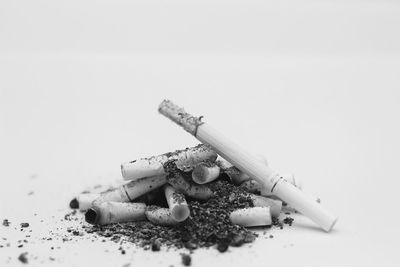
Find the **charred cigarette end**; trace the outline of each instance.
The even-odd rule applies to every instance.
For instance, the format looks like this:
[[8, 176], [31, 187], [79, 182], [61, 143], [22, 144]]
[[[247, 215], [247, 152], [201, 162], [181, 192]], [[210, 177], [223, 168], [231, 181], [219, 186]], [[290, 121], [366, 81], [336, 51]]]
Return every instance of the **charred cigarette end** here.
[[179, 222], [174, 219], [171, 214], [170, 210], [166, 208], [162, 208], [157, 206], [148, 206], [146, 209], [145, 214], [146, 218], [151, 222], [156, 225], [168, 226], [172, 226], [178, 224]]
[[97, 224], [98, 220], [98, 218], [97, 213], [95, 209], [90, 208], [85, 214], [85, 218], [86, 222], [94, 225]]
[[165, 100], [159, 105], [158, 112], [170, 119], [174, 122], [183, 127], [186, 131], [195, 136], [196, 136], [198, 126], [202, 124], [201, 119], [197, 117], [195, 117], [188, 113], [182, 108], [176, 105], [172, 102], [169, 100]]
[[202, 163], [198, 165], [197, 165], [193, 171], [192, 174], [192, 180], [198, 184], [203, 184], [208, 183], [218, 178], [220, 174], [220, 168], [216, 165], [214, 164]]
[[253, 208], [248, 208], [240, 209], [233, 211], [230, 215], [230, 221], [234, 224], [246, 227], [263, 226], [272, 224], [272, 221], [269, 207], [251, 207]]
[[69, 204], [70, 208], [73, 209], [79, 209], [79, 203], [77, 199], [75, 198], [71, 200]]

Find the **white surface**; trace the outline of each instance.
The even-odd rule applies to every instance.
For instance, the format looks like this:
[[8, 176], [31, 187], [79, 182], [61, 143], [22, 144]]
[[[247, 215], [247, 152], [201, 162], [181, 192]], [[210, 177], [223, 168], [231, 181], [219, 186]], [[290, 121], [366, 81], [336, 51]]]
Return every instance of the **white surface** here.
[[[172, 1], [155, 2], [106, 1], [69, 1], [62, 4], [54, 1], [1, 1], [0, 6], [0, 189], [0, 219], [7, 218], [12, 222], [12, 228], [0, 227], [1, 244], [12, 243], [10, 248], [0, 248], [0, 264], [20, 265], [16, 258], [23, 251], [30, 251], [32, 266], [41, 263], [74, 266], [120, 266], [132, 261], [131, 267], [146, 264], [150, 266], [180, 266], [179, 252], [157, 253], [130, 250], [122, 257], [114, 243], [91, 242], [84, 237], [81, 242], [39, 241], [53, 233], [64, 233], [63, 217], [70, 199], [77, 193], [96, 184], [111, 183], [120, 177], [120, 162], [197, 144], [195, 139], [157, 113], [157, 107], [162, 98], [169, 98], [195, 114], [202, 115], [239, 143], [255, 151], [265, 154], [272, 168], [293, 173], [303, 180], [305, 190], [319, 196], [324, 204], [340, 216], [338, 223], [330, 235], [318, 230], [308, 220], [298, 217], [291, 228], [272, 231], [273, 239], [261, 238], [247, 248], [231, 249], [232, 253], [219, 254], [216, 250], [199, 250], [193, 256], [193, 266], [260, 266], [280, 264], [290, 266], [398, 266], [399, 217], [397, 210], [399, 181], [398, 162], [400, 147], [399, 137], [400, 91], [400, 5], [394, 1], [285, 1], [279, 4], [246, 0], [246, 5], [230, 1], [203, 1], [197, 4]], [[18, 249], [16, 241], [26, 234], [12, 229], [24, 220], [31, 223], [31, 241]], [[55, 258], [55, 262], [48, 260], [49, 255]]]

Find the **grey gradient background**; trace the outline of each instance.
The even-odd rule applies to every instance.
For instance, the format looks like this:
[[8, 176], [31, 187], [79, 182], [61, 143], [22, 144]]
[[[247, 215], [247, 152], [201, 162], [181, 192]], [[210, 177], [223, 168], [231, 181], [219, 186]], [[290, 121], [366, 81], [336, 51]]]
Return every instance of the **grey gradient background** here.
[[[8, 218], [15, 226], [24, 221], [31, 222], [32, 241], [19, 249], [15, 245], [24, 233], [0, 226], [0, 237], [7, 237], [12, 247], [0, 248], [0, 264], [21, 265], [16, 259], [22, 251], [30, 251], [31, 265], [98, 266], [121, 266], [130, 262], [132, 266], [180, 266], [178, 251], [156, 253], [139, 251], [122, 256], [116, 244], [83, 240], [78, 242], [36, 241], [52, 232], [59, 234], [64, 233], [62, 218], [72, 197], [79, 192], [96, 184], [109, 184], [120, 178], [119, 167], [121, 162], [197, 144], [195, 139], [157, 113], [157, 107], [163, 98], [169, 98], [195, 114], [201, 115], [233, 139], [254, 152], [264, 154], [272, 167], [283, 172], [292, 172], [303, 181], [305, 190], [320, 197], [323, 203], [341, 217], [331, 234], [321, 232], [308, 220], [299, 216], [292, 227], [281, 231], [273, 229], [274, 239], [261, 238], [249, 247], [231, 249], [231, 253], [220, 254], [215, 250], [197, 251], [193, 256], [193, 266], [278, 266], [398, 266], [399, 217], [398, 213], [400, 130], [400, 3], [396, 1], [214, 1], [0, 1], [0, 219]], [[53, 244], [62, 248], [51, 251]]]

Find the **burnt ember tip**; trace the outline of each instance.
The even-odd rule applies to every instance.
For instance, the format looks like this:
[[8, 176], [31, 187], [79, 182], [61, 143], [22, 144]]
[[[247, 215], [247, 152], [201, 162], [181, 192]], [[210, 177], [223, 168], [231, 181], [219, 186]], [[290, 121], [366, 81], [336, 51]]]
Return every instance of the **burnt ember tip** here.
[[97, 220], [97, 212], [93, 209], [89, 209], [85, 214], [85, 218], [86, 222], [90, 223], [91, 224], [95, 224]]
[[71, 200], [69, 204], [70, 208], [73, 209], [78, 209], [79, 207], [79, 203], [76, 198], [75, 198]]

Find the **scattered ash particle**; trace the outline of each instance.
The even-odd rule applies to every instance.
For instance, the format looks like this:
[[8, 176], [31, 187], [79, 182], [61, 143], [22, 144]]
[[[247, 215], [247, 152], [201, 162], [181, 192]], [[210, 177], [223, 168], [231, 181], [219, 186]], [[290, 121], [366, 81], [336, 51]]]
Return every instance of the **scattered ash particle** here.
[[80, 234], [80, 232], [76, 230], [75, 230], [71, 233], [75, 236], [79, 236]]
[[25, 264], [29, 263], [28, 262], [28, 257], [27, 259], [28, 252], [24, 252], [19, 255], [18, 260]]
[[283, 221], [283, 223], [288, 224], [290, 226], [292, 226], [292, 224], [294, 220], [294, 219], [290, 217], [286, 217]]
[[158, 240], [154, 240], [152, 244], [151, 249], [153, 251], [160, 251], [161, 242]]
[[188, 254], [182, 254], [181, 256], [182, 260], [182, 264], [185, 266], [190, 266], [191, 264], [191, 256]]
[[29, 196], [34, 194], [34, 191], [30, 191], [30, 193], [29, 191], [27, 195]]
[[29, 227], [29, 223], [24, 222], [24, 223], [19, 224], [21, 225], [21, 228], [25, 228]]
[[4, 219], [2, 224], [4, 224], [2, 225], [7, 227], [11, 224], [10, 223], [8, 219]]
[[17, 248], [22, 248], [23, 246], [23, 244], [21, 244], [17, 246], [19, 247]]
[[226, 243], [219, 243], [217, 246], [217, 250], [222, 253], [227, 251], [229, 247], [230, 246]]
[[270, 236], [269, 234], [269, 238], [273, 238], [275, 237], [271, 234]]

